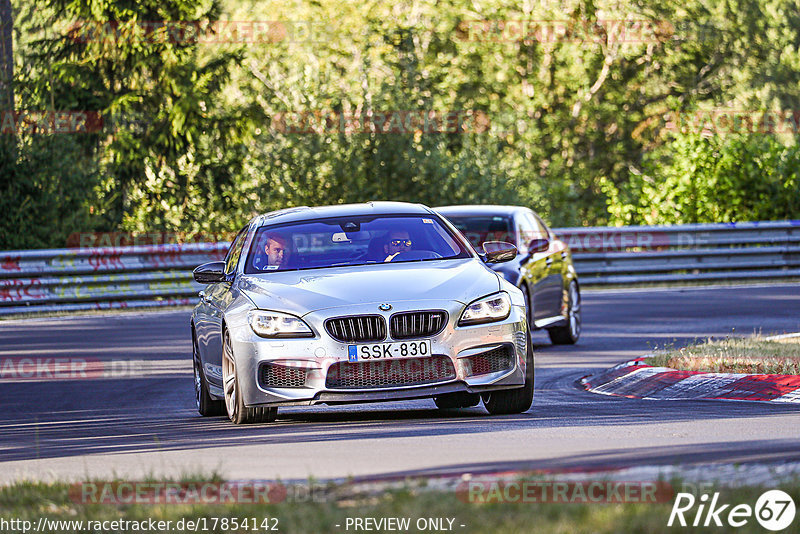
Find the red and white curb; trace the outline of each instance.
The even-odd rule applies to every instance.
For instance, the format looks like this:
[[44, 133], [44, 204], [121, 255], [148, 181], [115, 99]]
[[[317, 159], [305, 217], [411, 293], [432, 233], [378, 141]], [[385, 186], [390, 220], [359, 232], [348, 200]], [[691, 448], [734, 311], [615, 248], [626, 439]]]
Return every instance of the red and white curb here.
[[664, 367], [655, 367], [642, 363], [646, 356], [619, 365], [599, 374], [582, 378], [580, 382], [584, 389], [594, 393], [631, 398], [662, 400], [714, 399], [800, 403], [800, 375], [721, 373], [682, 371]]

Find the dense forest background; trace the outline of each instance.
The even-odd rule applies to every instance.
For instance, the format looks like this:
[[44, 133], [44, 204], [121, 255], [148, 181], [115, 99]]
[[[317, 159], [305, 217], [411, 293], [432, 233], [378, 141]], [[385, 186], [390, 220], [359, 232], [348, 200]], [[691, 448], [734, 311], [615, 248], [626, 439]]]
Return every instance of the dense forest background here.
[[[63, 247], [71, 233], [89, 231], [220, 233], [235, 230], [254, 214], [283, 207], [391, 199], [438, 205], [464, 203], [511, 203], [531, 206], [554, 226], [649, 224], [800, 218], [800, 151], [796, 143], [800, 117], [800, 11], [795, 0], [439, 0], [348, 1], [148, 0], [17, 0], [0, 2], [0, 27], [8, 30], [2, 41], [0, 156], [0, 249]], [[367, 116], [394, 111], [445, 115], [462, 110], [487, 120], [458, 132], [393, 127], [386, 130], [337, 127], [336, 117]], [[102, 117], [102, 126], [65, 134], [24, 124], [25, 113], [90, 112]], [[287, 127], [286, 117], [322, 120], [313, 127]], [[248, 32], [247, 21], [261, 22], [261, 32]], [[238, 21], [233, 26], [207, 25], [215, 21]]]

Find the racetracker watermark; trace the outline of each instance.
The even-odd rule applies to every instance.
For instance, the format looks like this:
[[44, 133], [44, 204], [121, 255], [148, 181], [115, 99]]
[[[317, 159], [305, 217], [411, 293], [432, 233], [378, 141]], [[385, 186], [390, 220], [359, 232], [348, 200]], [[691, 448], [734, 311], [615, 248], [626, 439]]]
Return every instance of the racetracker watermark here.
[[606, 252], [623, 251], [636, 252], [669, 248], [698, 248], [712, 243], [712, 232], [666, 232], [654, 230], [633, 230], [622, 227], [618, 230], [602, 228], [572, 229], [559, 232], [558, 236], [574, 252]]
[[208, 243], [230, 242], [236, 234], [231, 232], [207, 233], [165, 232], [76, 232], [69, 235], [66, 242], [67, 248], [88, 249], [102, 247], [111, 247], [115, 248], [134, 246], [186, 245], [186, 250], [191, 250], [190, 245]]
[[495, 43], [509, 42], [538, 43], [601, 43], [610, 42], [633, 43], [652, 43], [661, 42], [671, 39], [675, 30], [672, 24], [667, 21], [657, 21], [644, 19], [572, 20], [541, 20], [520, 19], [516, 20], [488, 20], [460, 21], [456, 33], [456, 38], [461, 41]]
[[262, 44], [284, 42], [324, 42], [330, 40], [332, 29], [329, 23], [324, 21], [119, 21], [115, 20], [105, 21], [82, 20], [72, 23], [65, 32], [71, 40], [82, 43], [99, 42], [105, 43], [172, 44]]
[[33, 532], [51, 533], [62, 532], [93, 532], [97, 533], [116, 532], [153, 532], [161, 534], [172, 532], [264, 532], [273, 531], [280, 532], [279, 519], [275, 517], [262, 516], [258, 517], [210, 517], [188, 518], [184, 517], [172, 520], [161, 520], [150, 518], [136, 520], [124, 519], [78, 519], [52, 519], [41, 515], [37, 522], [15, 518], [8, 519], [0, 518], [0, 532], [6, 533], [19, 531], [25, 534]]
[[800, 110], [789, 110], [775, 111], [753, 110], [714, 109], [688, 112], [671, 112], [666, 115], [666, 130], [687, 133], [703, 134], [711, 136], [719, 136], [737, 134], [785, 134], [796, 135], [800, 134]]
[[71, 380], [110, 379], [137, 377], [143, 376], [148, 369], [150, 362], [141, 360], [102, 360], [94, 358], [60, 357], [47, 358], [35, 357], [7, 357], [0, 359], [0, 383], [27, 381]]
[[578, 230], [559, 236], [572, 251], [589, 252], [639, 250], [650, 250], [678, 245], [676, 244], [675, 236], [662, 232], [653, 231], [617, 232], [601, 230], [597, 231], [582, 231]]
[[[391, 358], [388, 344], [377, 346], [359, 345], [350, 345], [348, 349], [348, 361], [325, 357], [314, 358], [306, 361], [282, 361], [269, 364], [269, 381], [281, 383], [287, 380], [323, 380], [328, 384], [342, 384], [356, 381], [366, 383], [399, 384], [410, 380], [433, 381], [448, 373], [448, 365], [443, 357], [427, 357], [422, 353], [418, 353], [419, 347], [414, 343], [398, 342], [400, 354], [411, 357]], [[489, 359], [480, 355], [467, 358], [463, 358], [461, 364], [478, 372], [482, 369], [491, 368]]]
[[90, 481], [73, 484], [69, 490], [70, 499], [77, 504], [110, 504], [115, 505], [138, 504], [152, 505], [249, 504], [272, 504], [284, 502], [302, 503], [307, 502], [327, 502], [331, 497], [331, 487], [320, 484], [284, 484], [272, 481], [200, 481], [163, 482], [127, 481]]
[[287, 134], [343, 134], [347, 135], [360, 134], [423, 134], [454, 133], [487, 133], [490, 129], [490, 120], [487, 112], [476, 110], [452, 110], [448, 111], [426, 110], [395, 110], [381, 111], [373, 110], [357, 113], [339, 112], [331, 110], [313, 110], [282, 112], [276, 113], [272, 118], [270, 127], [271, 131]]
[[670, 502], [674, 494], [673, 487], [664, 482], [620, 481], [565, 481], [543, 480], [519, 480], [513, 481], [499, 479], [495, 480], [475, 480], [460, 483], [456, 490], [459, 499], [466, 502], [480, 504], [511, 503], [529, 504], [538, 503], [598, 504], [603, 503], [659, 503]]
[[25, 134], [42, 135], [68, 133], [91, 133], [103, 131], [103, 120], [101, 114], [96, 111], [46, 111], [24, 110], [2, 110], [0, 114], [0, 134], [13, 135]]
[[103, 113], [99, 111], [87, 110], [53, 111], [35, 110], [16, 110], [12, 111], [0, 111], [0, 134], [13, 135], [27, 134], [34, 135], [69, 134], [104, 133], [112, 133], [124, 130], [141, 133], [151, 126], [152, 121], [140, 115], [129, 113]]

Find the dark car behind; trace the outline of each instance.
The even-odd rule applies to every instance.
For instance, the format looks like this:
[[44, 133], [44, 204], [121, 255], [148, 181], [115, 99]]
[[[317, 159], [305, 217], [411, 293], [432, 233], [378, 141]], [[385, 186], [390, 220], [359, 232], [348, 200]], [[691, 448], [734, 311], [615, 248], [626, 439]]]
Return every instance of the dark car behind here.
[[515, 259], [506, 263], [491, 266], [506, 279], [519, 287], [525, 295], [528, 306], [528, 321], [537, 329], [547, 329], [552, 342], [558, 344], [572, 344], [578, 341], [581, 332], [580, 287], [568, 246], [555, 235], [535, 212], [528, 208], [519, 206], [475, 205], [436, 207], [435, 210], [447, 218], [469, 241], [478, 251], [485, 241], [505, 241], [516, 245], [520, 253]]

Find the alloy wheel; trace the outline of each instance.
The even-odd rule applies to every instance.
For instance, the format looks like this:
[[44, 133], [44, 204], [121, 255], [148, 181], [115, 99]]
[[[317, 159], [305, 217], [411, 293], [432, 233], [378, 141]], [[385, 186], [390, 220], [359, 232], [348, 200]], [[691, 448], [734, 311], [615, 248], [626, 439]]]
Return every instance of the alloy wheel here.
[[223, 349], [222, 365], [223, 385], [224, 390], [225, 404], [229, 418], [234, 419], [236, 415], [237, 405], [237, 399], [238, 393], [236, 379], [236, 365], [234, 360], [232, 348], [229, 335], [226, 334]]
[[193, 366], [194, 382], [195, 394], [196, 406], [199, 411], [201, 407], [201, 402], [202, 382], [200, 374], [197, 353], [196, 355], [196, 348], [193, 357]]
[[580, 295], [575, 282], [570, 283], [569, 296], [569, 321], [570, 333], [575, 340], [579, 337], [581, 330], [581, 308]]

